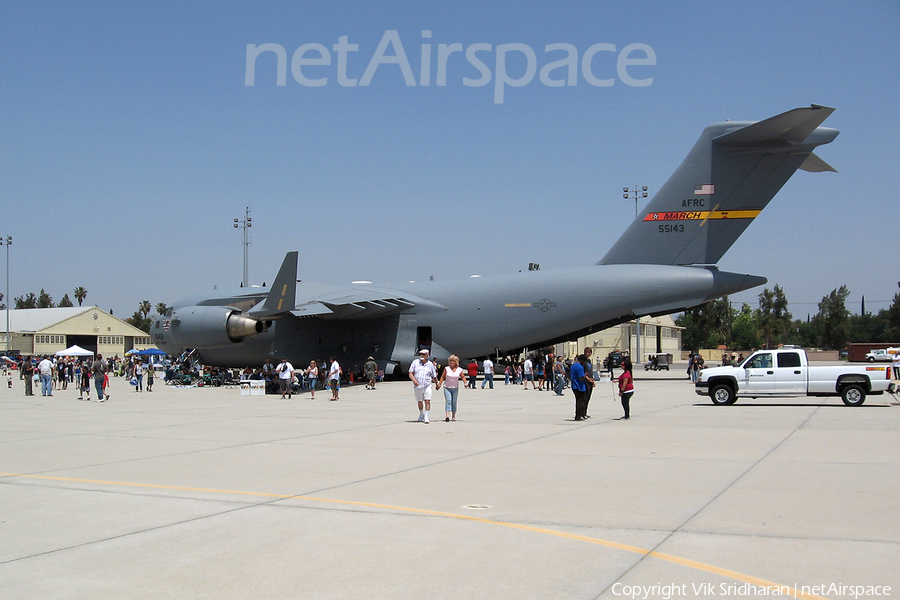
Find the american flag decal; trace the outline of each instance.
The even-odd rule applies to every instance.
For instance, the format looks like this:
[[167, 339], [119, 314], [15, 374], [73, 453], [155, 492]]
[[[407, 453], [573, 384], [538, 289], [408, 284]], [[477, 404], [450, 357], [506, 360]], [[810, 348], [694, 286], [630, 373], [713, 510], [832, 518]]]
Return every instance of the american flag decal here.
[[714, 184], [704, 184], [695, 186], [694, 195], [713, 195], [715, 192], [715, 188]]

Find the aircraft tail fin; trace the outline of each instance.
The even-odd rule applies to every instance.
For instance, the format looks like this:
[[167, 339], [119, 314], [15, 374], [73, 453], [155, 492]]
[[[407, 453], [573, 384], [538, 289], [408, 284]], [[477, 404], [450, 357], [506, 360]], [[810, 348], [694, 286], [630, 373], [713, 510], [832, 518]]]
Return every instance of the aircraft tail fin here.
[[812, 152], [816, 147], [833, 141], [839, 131], [819, 126], [835, 109], [812, 104], [805, 108], [797, 108], [759, 122], [725, 122], [708, 126], [682, 164], [654, 196], [642, 214], [631, 225], [598, 264], [619, 264], [714, 265], [718, 261], [798, 168], [813, 172], [831, 171], [835, 170]]
[[258, 320], [267, 319], [286, 314], [295, 309], [298, 260], [298, 251], [292, 251], [287, 253], [274, 281], [269, 293], [260, 305], [249, 311], [250, 315]]

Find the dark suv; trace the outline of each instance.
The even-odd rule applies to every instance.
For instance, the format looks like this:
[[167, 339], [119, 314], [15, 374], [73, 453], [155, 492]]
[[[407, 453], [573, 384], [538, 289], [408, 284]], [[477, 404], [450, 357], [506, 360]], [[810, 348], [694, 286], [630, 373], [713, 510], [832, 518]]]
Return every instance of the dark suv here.
[[607, 369], [612, 368], [616, 368], [621, 367], [622, 363], [625, 358], [625, 355], [618, 351], [613, 351], [608, 354], [607, 358], [603, 362], [603, 367]]

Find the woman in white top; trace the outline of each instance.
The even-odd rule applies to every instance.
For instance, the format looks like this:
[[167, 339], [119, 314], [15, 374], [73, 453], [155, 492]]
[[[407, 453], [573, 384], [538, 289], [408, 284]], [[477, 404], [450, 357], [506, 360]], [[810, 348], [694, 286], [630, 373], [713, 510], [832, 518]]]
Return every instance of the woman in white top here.
[[314, 399], [314, 394], [315, 394], [318, 376], [318, 369], [315, 360], [311, 361], [309, 366], [306, 370], [305, 374], [309, 387], [311, 394], [311, 399]]
[[461, 379], [464, 387], [466, 383], [465, 371], [459, 365], [459, 358], [455, 355], [451, 355], [448, 360], [449, 365], [444, 370], [436, 386], [437, 390], [444, 386], [445, 404], [445, 422], [455, 421], [456, 419], [459, 384]]

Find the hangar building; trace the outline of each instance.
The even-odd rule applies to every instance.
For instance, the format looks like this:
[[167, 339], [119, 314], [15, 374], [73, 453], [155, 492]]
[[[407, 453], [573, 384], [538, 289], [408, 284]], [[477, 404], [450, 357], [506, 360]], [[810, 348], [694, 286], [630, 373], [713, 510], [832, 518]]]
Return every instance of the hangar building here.
[[[9, 348], [25, 355], [53, 354], [74, 345], [110, 357], [115, 356], [124, 357], [124, 353], [134, 347], [140, 350], [152, 347], [150, 335], [97, 307], [65, 307], [61, 308], [19, 309], [9, 310], [9, 328], [11, 332]], [[5, 315], [0, 312], [0, 351], [5, 351], [7, 336]]]

